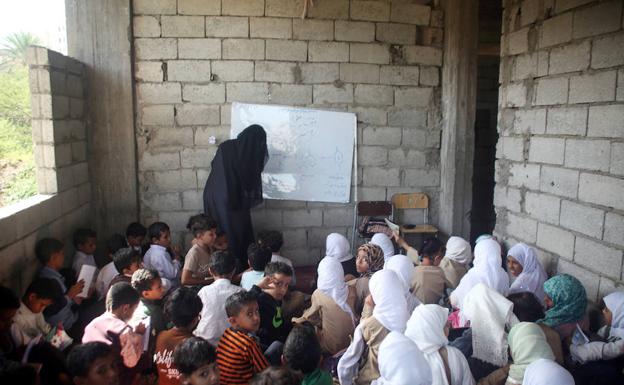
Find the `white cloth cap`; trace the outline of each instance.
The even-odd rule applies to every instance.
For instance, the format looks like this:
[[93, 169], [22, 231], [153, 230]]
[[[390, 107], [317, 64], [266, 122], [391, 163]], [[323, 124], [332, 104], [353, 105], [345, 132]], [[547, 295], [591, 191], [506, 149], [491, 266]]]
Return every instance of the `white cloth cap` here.
[[339, 262], [344, 262], [349, 260], [354, 257], [350, 254], [350, 245], [348, 240], [343, 235], [336, 233], [332, 233], [327, 236], [326, 241], [326, 256], [335, 259]]
[[384, 253], [384, 257], [385, 261], [391, 258], [395, 253], [394, 245], [391, 239], [386, 235], [382, 233], [376, 233], [371, 239], [370, 243], [374, 244], [380, 247]]
[[522, 383], [524, 385], [574, 385], [575, 382], [572, 376], [568, 371], [552, 360], [544, 359], [538, 359], [527, 366]]
[[403, 286], [400, 279], [393, 270], [383, 269], [373, 274], [369, 282], [369, 287], [372, 298], [375, 304], [373, 311], [373, 316], [387, 329], [391, 331], [397, 331], [402, 333], [405, 329], [406, 323], [409, 316]]
[[545, 295], [543, 286], [548, 277], [538, 259], [535, 249], [523, 243], [518, 243], [511, 248], [507, 254], [515, 259], [523, 266], [523, 270], [514, 281], [510, 287], [509, 293], [526, 292], [532, 292], [543, 306]]
[[470, 244], [467, 241], [460, 237], [455, 236], [451, 236], [448, 240], [446, 244], [446, 250], [445, 257], [464, 265], [468, 265], [472, 260], [472, 253]]
[[416, 344], [403, 335], [397, 332], [390, 332], [380, 344], [378, 357], [379, 369], [381, 377], [370, 384], [373, 385], [430, 385], [432, 381], [432, 377], [428, 362], [425, 359], [423, 354], [418, 348]]
[[332, 258], [323, 258], [319, 264], [317, 271], [318, 272], [317, 289], [327, 295], [334, 300], [339, 307], [350, 315], [353, 322], [355, 322], [355, 318], [352, 310], [347, 301], [349, 292], [348, 287], [344, 279], [344, 273], [341, 263]]

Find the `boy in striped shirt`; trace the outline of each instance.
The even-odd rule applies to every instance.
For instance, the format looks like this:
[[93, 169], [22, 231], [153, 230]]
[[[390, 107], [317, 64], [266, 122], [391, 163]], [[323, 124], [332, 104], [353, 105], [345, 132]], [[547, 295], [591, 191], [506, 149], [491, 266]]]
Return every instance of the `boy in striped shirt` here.
[[255, 335], [260, 325], [260, 318], [257, 299], [252, 292], [241, 291], [231, 295], [226, 301], [225, 308], [231, 327], [226, 330], [220, 339], [216, 350], [218, 367], [220, 375], [220, 384], [225, 385], [241, 385], [246, 384], [250, 381], [254, 374], [262, 372], [269, 364], [264, 356]]

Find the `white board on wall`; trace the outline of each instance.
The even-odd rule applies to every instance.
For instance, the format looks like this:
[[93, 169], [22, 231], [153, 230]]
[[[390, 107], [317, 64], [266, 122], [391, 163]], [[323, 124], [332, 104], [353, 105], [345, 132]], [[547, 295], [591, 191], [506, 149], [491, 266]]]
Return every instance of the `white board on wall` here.
[[262, 175], [264, 198], [272, 199], [348, 203], [350, 197], [352, 166], [357, 123], [356, 114], [281, 106], [233, 103], [231, 117], [231, 137], [235, 138], [243, 129], [252, 124], [258, 124], [264, 127], [267, 134], [267, 144], [270, 157]]

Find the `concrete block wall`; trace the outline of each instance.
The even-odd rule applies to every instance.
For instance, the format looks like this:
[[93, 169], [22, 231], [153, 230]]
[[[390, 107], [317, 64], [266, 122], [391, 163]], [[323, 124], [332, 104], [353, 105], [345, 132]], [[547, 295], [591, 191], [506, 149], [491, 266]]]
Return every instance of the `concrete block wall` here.
[[41, 47], [30, 47], [27, 56], [30, 73], [30, 84], [32, 115], [32, 132], [38, 189], [39, 194], [10, 206], [0, 208], [0, 260], [3, 266], [0, 270], [0, 284], [8, 286], [21, 293], [31, 281], [38, 267], [34, 252], [35, 241], [44, 237], [53, 237], [63, 241], [66, 246], [66, 263], [71, 263], [71, 237], [74, 229], [89, 224], [91, 209], [91, 188], [87, 158], [87, 127], [85, 95], [87, 83], [84, 64], [58, 53]]
[[583, 282], [591, 299], [596, 299], [622, 285], [624, 280], [623, 260], [624, 244], [624, 171], [622, 167], [624, 155], [624, 4], [621, 0], [603, 1], [568, 1], [505, 0], [500, 83], [499, 112], [495, 203], [497, 214], [496, 232], [510, 244], [521, 241], [537, 246], [543, 261], [552, 271], [573, 274]]
[[[189, 247], [185, 227], [188, 217], [203, 210], [202, 192], [217, 145], [229, 138], [230, 108], [233, 101], [286, 105], [355, 112], [358, 118], [358, 178], [359, 200], [384, 200], [401, 191], [425, 191], [431, 196], [430, 220], [436, 223], [440, 176], [440, 70], [442, 63], [443, 16], [440, 10], [411, 1], [317, 0], [302, 20], [303, 0], [134, 0], [134, 37], [140, 213], [143, 223], [161, 220], [171, 225], [176, 243]], [[353, 222], [353, 206], [291, 201], [269, 201], [253, 211], [254, 229], [279, 228], [285, 235], [284, 253], [298, 264], [314, 263], [323, 252], [325, 236], [332, 231], [348, 234]], [[217, 137], [217, 144], [208, 143], [211, 136]], [[421, 218], [421, 213], [414, 213], [415, 221]]]

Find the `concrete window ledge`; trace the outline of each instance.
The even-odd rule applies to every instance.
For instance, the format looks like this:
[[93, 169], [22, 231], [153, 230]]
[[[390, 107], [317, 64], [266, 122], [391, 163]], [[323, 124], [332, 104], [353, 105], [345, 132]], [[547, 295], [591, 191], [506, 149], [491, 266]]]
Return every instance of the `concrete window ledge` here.
[[0, 249], [16, 241], [21, 239], [34, 232], [39, 228], [54, 221], [57, 217], [61, 216], [61, 209], [60, 200], [58, 195], [43, 195], [39, 194], [23, 200], [15, 204], [0, 208]]

